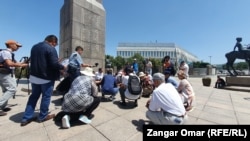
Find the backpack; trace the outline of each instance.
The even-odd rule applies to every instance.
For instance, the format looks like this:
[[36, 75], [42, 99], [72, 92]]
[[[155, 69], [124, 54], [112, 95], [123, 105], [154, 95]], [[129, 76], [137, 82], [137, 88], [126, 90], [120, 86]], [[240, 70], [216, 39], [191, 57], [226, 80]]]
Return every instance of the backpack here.
[[128, 86], [128, 92], [129, 90], [130, 94], [135, 95], [140, 95], [142, 91], [142, 86], [140, 84], [140, 79], [135, 75], [129, 75], [128, 84], [127, 88]]
[[[4, 74], [8, 74], [12, 73], [12, 71], [9, 67], [5, 65], [5, 61], [1, 62], [0, 63], [0, 72]], [[12, 57], [12, 61], [15, 62], [16, 62], [15, 58], [14, 57], [14, 53], [11, 52]], [[5, 50], [7, 49], [0, 49], [0, 53], [1, 52]], [[8, 49], [7, 51], [9, 51]]]

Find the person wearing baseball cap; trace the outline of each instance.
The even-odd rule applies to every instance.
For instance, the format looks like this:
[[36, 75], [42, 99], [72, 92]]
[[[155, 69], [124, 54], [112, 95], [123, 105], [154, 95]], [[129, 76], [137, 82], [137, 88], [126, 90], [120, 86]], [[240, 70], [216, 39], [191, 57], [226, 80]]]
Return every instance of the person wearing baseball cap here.
[[7, 40], [5, 43], [6, 46], [16, 45], [18, 47], [22, 47], [22, 45], [16, 41], [14, 40]]
[[13, 73], [13, 68], [18, 67], [26, 67], [29, 65], [25, 62], [21, 63], [20, 62], [16, 62], [14, 58], [14, 54], [13, 52], [17, 51], [22, 45], [17, 42], [18, 41], [12, 40], [8, 40], [5, 42], [6, 48], [6, 49], [1, 50], [0, 53], [0, 82], [1, 86], [4, 91], [3, 95], [0, 99], [0, 116], [2, 116], [7, 115], [7, 111], [11, 110], [11, 108], [7, 107], [6, 106], [8, 102], [9, 99], [15, 95], [16, 91], [16, 80], [12, 77]]

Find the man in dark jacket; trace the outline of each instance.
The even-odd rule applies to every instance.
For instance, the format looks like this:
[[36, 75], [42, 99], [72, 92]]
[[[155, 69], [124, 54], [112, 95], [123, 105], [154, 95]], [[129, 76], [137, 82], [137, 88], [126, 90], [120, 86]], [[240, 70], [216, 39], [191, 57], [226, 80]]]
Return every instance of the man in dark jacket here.
[[38, 100], [42, 92], [42, 97], [40, 107], [40, 112], [37, 118], [38, 122], [43, 122], [47, 120], [49, 120], [55, 117], [55, 114], [48, 115], [50, 101], [54, 86], [55, 80], [59, 79], [60, 72], [58, 71], [63, 70], [67, 68], [59, 63], [59, 62], [57, 53], [55, 48], [57, 45], [58, 38], [54, 35], [48, 35], [45, 39], [45, 41], [39, 43], [33, 46], [31, 50], [30, 63], [30, 80], [32, 87], [32, 93], [29, 98], [26, 107], [21, 123], [21, 126], [24, 126], [28, 124], [32, 121], [36, 119], [36, 117], [33, 117], [34, 111]]

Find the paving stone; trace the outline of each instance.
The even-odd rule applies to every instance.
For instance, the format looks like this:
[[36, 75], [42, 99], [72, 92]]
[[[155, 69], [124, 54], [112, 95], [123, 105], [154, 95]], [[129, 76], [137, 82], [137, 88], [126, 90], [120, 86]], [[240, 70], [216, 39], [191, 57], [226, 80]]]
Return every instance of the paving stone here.
[[[108, 140], [113, 141], [133, 141], [142, 140], [142, 128], [143, 124], [148, 124], [148, 119], [144, 116], [147, 109], [145, 105], [149, 98], [145, 98], [141, 97], [138, 101], [138, 107], [133, 107], [133, 101], [128, 101], [128, 107], [123, 107], [119, 105], [120, 97], [119, 92], [114, 101], [102, 101], [97, 109], [93, 112], [94, 116], [92, 123], [87, 125], [82, 123], [74, 123], [70, 129], [61, 129], [61, 123], [56, 123], [52, 120], [41, 123], [33, 122], [24, 127], [20, 127], [20, 123], [29, 95], [20, 89], [27, 88], [27, 84], [21, 82], [18, 86], [18, 91], [15, 99], [10, 99], [7, 106], [11, 106], [12, 110], [5, 116], [0, 116], [0, 126], [1, 130], [0, 135], [0, 140], [18, 141], [21, 140], [55, 141], [80, 140], [104, 141]], [[250, 99], [249, 92], [245, 91], [222, 89], [218, 89], [211, 87], [204, 87], [201, 82], [201, 78], [197, 77], [190, 77], [189, 80], [193, 87], [196, 94], [196, 98], [194, 102], [194, 111], [188, 112], [188, 119], [185, 125], [210, 125], [208, 124], [216, 125], [235, 124], [237, 125], [250, 124], [250, 118], [249, 120], [250, 112], [249, 110], [250, 106]], [[52, 95], [50, 107], [49, 109], [51, 113], [58, 113], [61, 109], [61, 95]], [[36, 107], [35, 115], [39, 113], [40, 99]], [[216, 79], [216, 76], [211, 76], [213, 83]], [[56, 85], [60, 82], [56, 82]]]

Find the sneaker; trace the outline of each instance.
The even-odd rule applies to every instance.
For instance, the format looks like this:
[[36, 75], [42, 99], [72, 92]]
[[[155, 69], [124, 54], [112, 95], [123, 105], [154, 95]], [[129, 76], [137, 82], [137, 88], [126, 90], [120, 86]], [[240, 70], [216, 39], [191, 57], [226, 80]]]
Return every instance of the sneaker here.
[[0, 116], [4, 116], [8, 114], [2, 111], [0, 111]]
[[190, 112], [193, 111], [193, 106], [190, 106], [186, 108], [186, 111]]
[[21, 121], [21, 126], [25, 126], [32, 122], [33, 121], [37, 120], [37, 117], [31, 117], [33, 118], [23, 121]]
[[92, 120], [90, 119], [94, 118], [94, 114], [90, 114], [88, 117], [88, 119]]
[[79, 120], [84, 123], [88, 124], [91, 123], [91, 119], [90, 121], [87, 116], [83, 115], [80, 115]]
[[7, 107], [2, 110], [5, 112], [7, 112], [11, 110], [11, 108]]
[[110, 96], [109, 99], [111, 101], [112, 101], [116, 98], [114, 96]]
[[62, 128], [66, 129], [70, 128], [70, 123], [69, 120], [70, 122], [70, 117], [67, 115], [65, 115], [62, 119]]

